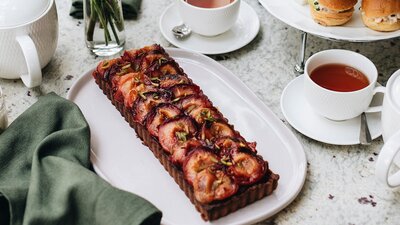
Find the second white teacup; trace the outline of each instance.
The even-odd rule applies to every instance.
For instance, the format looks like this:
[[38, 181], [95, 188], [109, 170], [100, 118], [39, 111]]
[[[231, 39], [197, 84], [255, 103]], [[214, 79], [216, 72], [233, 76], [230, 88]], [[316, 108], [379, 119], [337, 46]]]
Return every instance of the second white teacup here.
[[[213, 36], [221, 34], [229, 30], [235, 23], [237, 19], [239, 14], [240, 4], [241, 0], [231, 0], [227, 1], [226, 5], [220, 6], [219, 7], [215, 6], [209, 8], [205, 7], [196, 6], [189, 3], [188, 0], [177, 0], [177, 4], [179, 13], [181, 18], [186, 25], [190, 27], [192, 31], [201, 35], [208, 36]], [[209, 0], [211, 5], [212, 0]], [[216, 1], [223, 1], [221, 0], [213, 0]]]
[[[369, 107], [369, 106], [374, 95], [379, 92], [384, 93], [385, 87], [376, 87], [378, 73], [374, 64], [366, 57], [358, 53], [346, 50], [333, 49], [319, 52], [310, 57], [307, 61], [305, 66], [304, 91], [305, 97], [307, 101], [316, 113], [332, 120], [347, 120], [358, 116], [363, 112], [377, 112], [381, 110], [381, 106]], [[328, 89], [313, 81], [310, 76], [313, 71], [319, 67], [328, 64], [340, 64], [348, 66], [349, 69], [354, 71], [353, 68], [365, 75], [369, 83], [366, 87], [352, 91], [337, 91]], [[361, 75], [357, 71], [357, 76]]]

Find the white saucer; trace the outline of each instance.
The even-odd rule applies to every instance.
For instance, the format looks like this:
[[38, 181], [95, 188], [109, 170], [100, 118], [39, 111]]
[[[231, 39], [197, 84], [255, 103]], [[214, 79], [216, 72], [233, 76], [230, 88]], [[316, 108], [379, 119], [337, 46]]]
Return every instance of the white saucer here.
[[260, 23], [258, 16], [251, 6], [246, 3], [247, 2], [242, 1], [238, 19], [234, 26], [228, 31], [219, 35], [211, 37], [202, 36], [193, 32], [189, 37], [183, 40], [179, 40], [175, 38], [171, 30], [175, 26], [183, 23], [179, 15], [177, 7], [175, 3], [170, 5], [162, 14], [160, 18], [159, 25], [162, 34], [169, 42], [178, 47], [183, 49], [211, 55], [227, 53], [238, 49], [246, 45], [255, 38], [259, 31]]
[[[315, 113], [309, 105], [303, 95], [303, 75], [296, 78], [289, 83], [284, 90], [281, 97], [281, 109], [286, 119], [290, 124], [293, 127], [298, 131], [308, 137], [321, 142], [337, 145], [352, 145], [359, 144], [360, 120], [360, 116], [350, 120], [342, 121], [332, 121]], [[377, 113], [367, 113], [368, 124], [372, 138], [373, 140], [382, 134], [380, 117], [381, 119], [381, 112]], [[374, 98], [375, 101], [380, 101], [383, 99]], [[375, 102], [371, 103], [374, 104], [378, 104]]]

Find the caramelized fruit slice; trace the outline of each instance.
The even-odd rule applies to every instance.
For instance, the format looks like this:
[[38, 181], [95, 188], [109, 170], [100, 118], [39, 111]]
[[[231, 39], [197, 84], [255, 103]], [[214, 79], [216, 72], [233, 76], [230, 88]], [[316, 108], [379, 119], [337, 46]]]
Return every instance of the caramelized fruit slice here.
[[234, 153], [242, 151], [247, 152], [251, 151], [246, 142], [240, 138], [224, 137], [223, 137], [216, 140], [214, 146], [217, 151], [218, 151], [220, 156], [229, 156]]
[[124, 102], [125, 107], [131, 108], [136, 98], [137, 93], [135, 89], [141, 88], [140, 85], [144, 86], [143, 81], [144, 83], [144, 78], [143, 74], [139, 73], [129, 73], [122, 76], [114, 76], [113, 81], [114, 88], [115, 90], [114, 99], [119, 102]]
[[134, 104], [133, 109], [133, 118], [135, 122], [143, 123], [146, 117], [151, 110], [156, 106], [161, 103], [165, 103], [170, 101], [170, 94], [167, 92], [149, 92], [144, 94], [140, 93], [139, 92], [140, 97], [138, 97]]
[[206, 121], [201, 128], [200, 139], [207, 141], [205, 142], [210, 142], [210, 140], [213, 144], [215, 140], [222, 137], [230, 137], [234, 138], [236, 135], [235, 131], [231, 128], [232, 127], [223, 121], [216, 121], [212, 122]]
[[172, 100], [176, 102], [176, 105], [188, 114], [189, 114], [194, 110], [198, 109], [199, 108], [208, 108], [213, 106], [206, 96], [202, 95], [191, 95], [181, 99], [178, 98], [179, 101], [176, 101], [176, 99]]
[[209, 203], [215, 200], [220, 200], [225, 199], [231, 196], [236, 193], [238, 189], [238, 185], [224, 172], [220, 170], [213, 171], [206, 169], [198, 173], [193, 183], [194, 193], [197, 200], [202, 203]]
[[236, 182], [241, 185], [247, 185], [252, 184], [258, 181], [262, 178], [265, 173], [266, 169], [266, 164], [260, 156], [250, 154], [242, 152], [237, 152], [231, 155], [232, 164], [234, 164], [228, 168], [229, 173], [232, 174]]
[[243, 147], [246, 147], [246, 143], [245, 145], [244, 141], [239, 141], [238, 139], [229, 137], [223, 137], [216, 140], [214, 146], [217, 151], [218, 151], [220, 156], [229, 156], [234, 153], [240, 151], [239, 149]]
[[165, 64], [160, 66], [159, 71], [160, 71], [162, 75], [177, 74], [182, 74], [183, 72], [182, 70], [175, 61], [170, 62], [166, 63]]
[[164, 54], [148, 54], [143, 57], [140, 67], [140, 70], [143, 72], [147, 71], [153, 64], [158, 63], [156, 64], [163, 62], [161, 61], [166, 61], [168, 60], [166, 55]]
[[158, 127], [162, 124], [167, 120], [175, 117], [180, 114], [180, 109], [179, 109], [175, 106], [169, 103], [165, 103], [167, 104], [161, 104], [154, 108], [147, 118], [146, 121], [146, 125], [147, 129], [152, 136], [158, 137]]
[[168, 121], [163, 124], [159, 126], [158, 136], [159, 138], [159, 142], [165, 151], [169, 153], [173, 153], [173, 148], [178, 145], [186, 141], [191, 138], [195, 135], [197, 130], [195, 125], [191, 118], [186, 116], [182, 116]]
[[222, 120], [224, 119], [222, 115], [217, 109], [213, 107], [209, 108], [197, 107], [199, 108], [193, 109], [193, 110], [189, 112], [189, 116], [191, 116], [198, 124], [202, 124], [207, 121], [210, 122], [212, 122], [218, 120]]
[[162, 89], [163, 88], [167, 89], [177, 84], [187, 84], [191, 83], [189, 79], [189, 78], [184, 75], [174, 74], [169, 74], [160, 78], [159, 85]]
[[138, 98], [142, 96], [146, 93], [151, 92], [157, 92], [158, 90], [158, 89], [151, 85], [146, 85], [142, 83], [137, 86], [130, 91], [129, 94], [126, 98], [126, 102], [133, 103], [125, 106], [133, 108], [132, 107], [133, 105]]
[[195, 139], [192, 138], [192, 139], [186, 141], [182, 143], [180, 143], [174, 147], [172, 153], [170, 157], [171, 162], [178, 166], [182, 166], [184, 161], [185, 161], [187, 154], [192, 150], [198, 147], [200, 147], [203, 145], [202, 144], [199, 140]]
[[178, 98], [182, 98], [191, 95], [198, 94], [200, 91], [200, 87], [194, 84], [178, 84], [170, 88], [171, 93], [172, 93], [174, 99]]
[[97, 79], [103, 79], [107, 80], [108, 79], [110, 74], [114, 74], [114, 73], [118, 72], [119, 68], [119, 64], [121, 64], [123, 63], [121, 59], [117, 58], [117, 59], [104, 60], [100, 62], [96, 68], [95, 72], [93, 74], [94, 78]]
[[138, 49], [134, 49], [125, 51], [121, 58], [125, 61], [133, 62], [134, 60], [139, 58], [148, 54], [166, 54], [164, 50], [160, 45], [155, 44], [153, 45], [145, 46], [145, 47]]
[[164, 58], [159, 58], [158, 60], [153, 62], [144, 72], [147, 75], [152, 78], [160, 78], [164, 76], [164, 75], [173, 74], [179, 74], [183, 72], [179, 67], [176, 62], [172, 59], [163, 57]]
[[189, 184], [193, 185], [193, 183], [196, 178], [196, 177], [201, 171], [206, 170], [213, 167], [213, 166], [217, 166], [219, 161], [219, 157], [215, 154], [211, 152], [209, 148], [203, 147], [199, 147], [190, 152], [187, 157], [183, 164], [183, 170], [186, 181], [187, 180]]

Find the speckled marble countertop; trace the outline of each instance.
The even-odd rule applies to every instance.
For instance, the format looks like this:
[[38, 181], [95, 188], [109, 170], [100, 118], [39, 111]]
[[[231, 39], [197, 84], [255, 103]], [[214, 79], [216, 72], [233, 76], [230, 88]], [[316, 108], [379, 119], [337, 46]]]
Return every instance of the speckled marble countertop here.
[[[308, 159], [308, 172], [304, 187], [294, 202], [270, 219], [259, 224], [389, 224], [400, 224], [400, 189], [390, 189], [377, 182], [374, 173], [374, 165], [383, 143], [381, 138], [375, 139], [371, 146], [335, 146], [321, 143], [308, 138], [294, 130], [288, 123], [284, 122], [302, 143]], [[255, 39], [248, 45], [234, 52], [215, 57], [214, 58], [240, 78], [278, 117], [285, 121], [280, 108], [280, 97], [283, 89], [294, 78], [293, 67], [297, 60], [300, 46], [300, 31], [292, 28], [271, 16], [256, 0], [246, 1], [255, 9], [261, 21], [261, 30]], [[57, 5], [60, 29], [58, 46], [55, 55], [49, 65], [43, 69], [44, 76], [43, 83], [40, 87], [28, 89], [18, 80], [0, 80], [0, 84], [5, 94], [9, 119], [13, 120], [37, 100], [38, 96], [53, 91], [64, 97], [73, 83], [87, 70], [95, 65], [100, 60], [89, 54], [84, 44], [82, 20], [76, 20], [69, 16], [69, 1], [56, 0]], [[385, 85], [389, 76], [400, 67], [400, 38], [370, 43], [356, 43], [334, 42], [309, 35], [306, 56], [325, 49], [340, 48], [356, 51], [370, 58], [376, 65], [379, 71], [379, 82]], [[159, 15], [173, 0], [144, 0], [141, 13], [138, 20], [126, 22], [127, 48], [135, 48], [154, 43], [159, 43], [165, 47], [171, 46], [163, 37], [158, 28]]]

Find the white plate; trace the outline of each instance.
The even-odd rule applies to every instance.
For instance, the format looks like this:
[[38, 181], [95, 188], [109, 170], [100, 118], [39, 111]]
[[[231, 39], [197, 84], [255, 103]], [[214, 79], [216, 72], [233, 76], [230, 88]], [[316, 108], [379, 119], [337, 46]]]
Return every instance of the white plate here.
[[[360, 116], [350, 120], [342, 121], [333, 121], [319, 115], [314, 112], [304, 97], [303, 92], [303, 75], [296, 78], [289, 83], [284, 90], [281, 97], [281, 109], [287, 121], [297, 130], [303, 134], [315, 140], [329, 144], [342, 145], [350, 145], [359, 144], [360, 120]], [[379, 137], [382, 134], [380, 116], [381, 112], [377, 113], [367, 113], [366, 115], [372, 139]], [[382, 99], [376, 97], [374, 101], [381, 101]], [[375, 105], [380, 103], [372, 103]]]
[[[246, 224], [256, 222], [271, 216], [284, 208], [297, 196], [303, 185], [306, 173], [306, 159], [304, 151], [299, 142], [293, 134], [234, 74], [218, 63], [206, 56], [177, 49], [167, 49], [168, 52], [203, 90], [220, 110], [248, 141], [257, 141], [259, 154], [269, 161], [269, 167], [281, 176], [276, 190], [271, 195], [227, 216], [213, 222], [211, 224]], [[206, 224], [184, 193], [169, 175], [147, 147], [143, 146], [141, 142], [136, 136], [135, 132], [122, 117], [98, 87], [91, 76], [91, 71], [88, 71], [73, 85], [68, 94], [68, 98], [76, 103], [81, 109], [91, 128], [92, 160], [96, 170], [114, 186], [137, 194], [149, 200], [163, 212], [162, 224], [188, 225]]]
[[359, 0], [356, 6], [352, 19], [347, 23], [341, 26], [331, 27], [325, 27], [318, 24], [312, 19], [310, 12], [309, 5], [301, 5], [296, 2], [296, 0], [259, 0], [260, 3], [274, 16], [285, 23], [293, 27], [315, 35], [327, 38], [357, 42], [364, 42], [388, 39], [400, 36], [400, 30], [392, 32], [377, 32], [366, 27], [363, 23], [361, 17], [361, 13], [359, 9], [361, 5], [361, 1]]
[[238, 49], [246, 45], [255, 38], [259, 31], [260, 25], [259, 19], [256, 13], [251, 6], [249, 6], [246, 2], [242, 1], [238, 19], [233, 27], [225, 33], [211, 37], [202, 36], [193, 32], [188, 38], [181, 40], [176, 39], [171, 30], [175, 26], [183, 23], [179, 15], [177, 7], [175, 4], [171, 4], [162, 14], [160, 18], [159, 25], [162, 35], [172, 44], [180, 48], [210, 55], [227, 53]]

